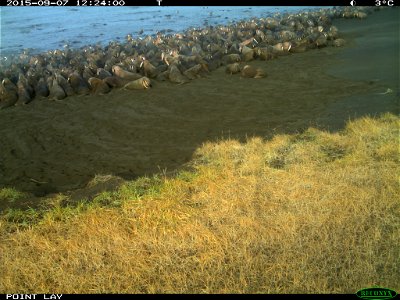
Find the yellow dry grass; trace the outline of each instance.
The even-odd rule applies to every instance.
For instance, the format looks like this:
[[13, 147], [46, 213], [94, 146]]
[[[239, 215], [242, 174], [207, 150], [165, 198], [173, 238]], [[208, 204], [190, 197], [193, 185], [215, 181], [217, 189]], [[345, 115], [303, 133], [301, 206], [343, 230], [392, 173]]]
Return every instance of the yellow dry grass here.
[[233, 140], [204, 144], [197, 152], [193, 161], [194, 171], [185, 171], [172, 178], [142, 179], [124, 184], [117, 192], [99, 195], [110, 203], [117, 201], [119, 205], [79, 205], [75, 207], [56, 206], [43, 214], [37, 221], [22, 227], [3, 214], [0, 225], [0, 293], [273, 293], [354, 293], [361, 288], [377, 285], [400, 290], [400, 262], [399, 143], [399, 117], [387, 114], [378, 119], [365, 118], [350, 122], [343, 132], [331, 134], [311, 128], [302, 134], [277, 136], [270, 142], [255, 137], [243, 144]]

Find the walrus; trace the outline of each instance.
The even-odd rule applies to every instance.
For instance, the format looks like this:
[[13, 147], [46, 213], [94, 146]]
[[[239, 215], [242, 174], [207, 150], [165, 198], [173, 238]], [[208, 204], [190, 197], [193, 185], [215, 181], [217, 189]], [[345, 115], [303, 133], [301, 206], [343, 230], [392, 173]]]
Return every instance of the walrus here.
[[288, 51], [291, 49], [291, 43], [289, 42], [279, 42], [271, 47], [272, 51], [273, 54], [276, 55], [282, 56], [287, 55], [291, 52]]
[[107, 77], [103, 79], [104, 82], [108, 84], [111, 88], [120, 88], [124, 86], [126, 84], [132, 80], [126, 79], [125, 79], [115, 76], [110, 76], [112, 77]]
[[301, 41], [303, 42], [294, 42], [291, 47], [289, 51], [293, 53], [302, 53], [307, 51], [308, 47], [308, 43], [305, 41]]
[[268, 46], [270, 47], [264, 47], [256, 48], [255, 50], [258, 57], [259, 58], [262, 60], [271, 60], [275, 58], [276, 58], [276, 54], [273, 53], [272, 46]]
[[282, 44], [284, 52], [286, 52], [290, 51], [291, 47], [292, 47], [292, 43], [287, 41], [288, 42], [283, 42], [283, 44]]
[[178, 83], [181, 84], [189, 82], [189, 79], [181, 73], [181, 72], [175, 64], [169, 66], [169, 80], [174, 83]]
[[198, 64], [190, 68], [183, 72], [183, 76], [184, 75], [190, 79], [195, 79], [201, 77], [200, 73], [207, 72], [208, 70], [206, 66], [202, 64]]
[[239, 73], [241, 71], [240, 66], [240, 64], [238, 63], [234, 63], [232, 64], [228, 64], [226, 67], [226, 73], [230, 74], [230, 75]]
[[102, 68], [98, 68], [96, 73], [98, 78], [100, 79], [104, 79], [108, 77], [111, 77], [112, 75], [111, 73], [106, 70]]
[[239, 54], [227, 54], [229, 55], [225, 55], [222, 60], [223, 60], [223, 63], [227, 65], [228, 64], [237, 63], [235, 62], [240, 62], [241, 60], [241, 58]]
[[15, 105], [18, 100], [17, 86], [7, 78], [4, 78], [0, 86], [0, 109], [4, 109]]
[[242, 60], [246, 62], [249, 61], [253, 60], [255, 57], [255, 50], [244, 45], [241, 45], [239, 49], [239, 50], [241, 53]]
[[354, 15], [355, 18], [363, 19], [367, 18], [368, 15], [364, 12], [356, 12]]
[[[95, 75], [95, 74], [91, 69], [89, 66], [85, 66], [82, 73], [82, 78], [87, 81], [89, 81], [87, 80]], [[75, 71], [70, 73], [69, 74], [69, 75], [75, 72], [77, 71]]]
[[57, 86], [58, 84], [63, 90], [66, 96], [71, 96], [75, 94], [75, 93], [72, 87], [66, 78], [65, 78], [59, 73], [55, 73], [55, 78], [57, 82]]
[[67, 96], [64, 90], [59, 84], [56, 78], [52, 78], [50, 77], [48, 78], [49, 94], [49, 99], [52, 100], [61, 100], [67, 97]]
[[124, 79], [132, 80], [136, 80], [141, 78], [142, 76], [143, 75], [139, 74], [123, 70], [120, 66], [116, 65], [115, 64], [112, 68], [112, 71], [114, 75]]
[[249, 65], [245, 65], [247, 66], [244, 66], [241, 72], [241, 76], [245, 78], [262, 78], [266, 76], [265, 72], [262, 69], [253, 67]]
[[35, 92], [35, 94], [37, 97], [41, 97], [44, 98], [49, 96], [49, 91], [48, 86], [46, 82], [43, 77], [42, 78], [41, 77], [37, 83], [34, 88]]
[[321, 33], [315, 41], [315, 45], [319, 48], [327, 46], [327, 36], [323, 33]]
[[148, 61], [149, 60], [144, 59], [140, 66], [144, 71], [144, 75], [147, 77], [151, 78], [155, 78], [159, 75], [160, 71], [153, 65]]
[[26, 78], [23, 74], [19, 74], [19, 79], [17, 83], [17, 88], [18, 100], [16, 104], [15, 105], [27, 104], [33, 100], [33, 89], [29, 84]]
[[253, 60], [255, 57], [255, 50], [244, 45], [241, 45], [239, 49], [242, 54], [242, 59], [245, 63], [246, 62]]
[[147, 89], [151, 87], [152, 87], [150, 79], [146, 77], [142, 77], [142, 78], [132, 81], [128, 83], [124, 86], [124, 89], [136, 90], [139, 89]]
[[333, 41], [333, 46], [337, 47], [341, 47], [345, 45], [345, 43], [346, 43], [344, 39], [340, 38], [338, 38]]
[[68, 81], [76, 94], [80, 95], [84, 95], [89, 94], [90, 90], [88, 85], [82, 77], [75, 71], [76, 72], [71, 73], [68, 78]]
[[169, 71], [167, 70], [162, 72], [155, 78], [159, 81], [164, 81], [168, 80], [169, 75]]
[[0, 93], [12, 91], [16, 93], [17, 93], [17, 86], [8, 78], [4, 78], [0, 86]]
[[111, 89], [109, 85], [103, 80], [99, 78], [94, 77], [90, 77], [88, 81], [89, 84], [93, 93], [96, 94], [101, 94], [99, 95], [105, 94], [111, 91]]
[[283, 45], [282, 43], [278, 43], [274, 45], [273, 44], [272, 49], [273, 53], [278, 54], [282, 54], [284, 51]]

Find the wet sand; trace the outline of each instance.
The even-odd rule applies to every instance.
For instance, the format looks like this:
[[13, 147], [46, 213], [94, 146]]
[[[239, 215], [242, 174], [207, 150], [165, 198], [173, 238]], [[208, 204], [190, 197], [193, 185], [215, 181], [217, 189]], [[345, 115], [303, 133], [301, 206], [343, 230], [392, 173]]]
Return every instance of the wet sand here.
[[383, 95], [379, 95], [367, 91], [364, 93], [351, 95], [329, 106], [326, 114], [320, 117], [319, 121], [332, 128], [340, 128], [348, 117], [355, 118], [360, 117], [367, 114], [372, 115], [378, 115], [384, 112], [389, 111], [399, 114], [399, 90], [400, 48], [399, 43], [400, 29], [399, 25], [400, 15], [400, 9], [390, 9], [383, 12], [373, 14], [368, 17], [368, 22], [364, 22], [359, 20], [354, 20], [350, 21], [342, 19], [336, 21], [336, 24], [342, 34], [349, 42], [349, 46], [337, 55], [338, 63], [328, 70], [328, 74], [343, 78], [350, 80], [368, 81], [372, 84], [377, 84], [383, 88], [378, 93], [385, 93], [389, 87], [393, 92]]
[[[399, 89], [398, 71], [393, 68], [399, 53], [399, 9], [389, 9], [372, 14], [365, 20], [340, 20], [336, 22], [343, 37], [349, 41], [345, 48], [330, 47], [282, 57], [271, 61], [256, 61], [249, 63], [264, 69], [269, 76], [261, 79], [244, 79], [237, 75], [227, 75], [222, 67], [208, 76], [183, 85], [177, 85], [167, 82], [155, 82], [153, 89], [142, 91], [113, 90], [109, 95], [70, 97], [62, 101], [35, 100], [31, 104], [0, 111], [0, 187], [12, 187], [38, 196], [83, 188], [95, 175], [110, 174], [129, 179], [161, 172], [172, 172], [181, 168], [191, 159], [194, 151], [204, 142], [232, 138], [245, 141], [246, 137], [257, 136], [270, 139], [274, 134], [299, 132], [311, 126], [332, 130], [339, 130], [349, 118], [389, 111], [398, 114]], [[390, 87], [394, 92], [390, 94], [380, 95]], [[385, 56], [376, 55], [377, 48], [385, 52]]]

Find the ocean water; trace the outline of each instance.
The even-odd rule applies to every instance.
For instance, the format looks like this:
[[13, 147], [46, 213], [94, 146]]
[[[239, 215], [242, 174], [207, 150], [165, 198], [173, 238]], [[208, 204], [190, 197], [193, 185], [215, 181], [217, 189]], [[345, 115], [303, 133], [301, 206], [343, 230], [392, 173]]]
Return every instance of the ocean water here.
[[322, 7], [274, 7], [270, 6], [256, 7], [232, 6], [212, 7], [187, 6], [183, 7], [145, 6], [147, 7], [0, 7], [0, 56], [3, 58], [12, 54], [19, 54], [25, 49], [30, 49], [30, 53], [38, 53], [49, 50], [62, 49], [66, 44], [73, 48], [77, 48], [87, 45], [100, 43], [105, 45], [113, 40], [123, 40], [128, 33], [135, 37], [142, 37], [155, 34], [160, 31], [167, 33], [173, 33], [180, 32], [190, 27], [202, 27], [210, 25], [226, 24], [240, 20], [263, 17], [278, 13], [294, 12], [302, 10], [316, 10]]

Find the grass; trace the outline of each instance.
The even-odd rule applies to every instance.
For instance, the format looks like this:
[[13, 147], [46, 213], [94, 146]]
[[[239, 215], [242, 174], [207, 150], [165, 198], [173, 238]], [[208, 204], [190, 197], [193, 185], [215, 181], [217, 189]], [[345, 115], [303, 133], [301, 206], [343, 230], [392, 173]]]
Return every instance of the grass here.
[[19, 200], [25, 196], [25, 193], [20, 192], [14, 188], [2, 188], [4, 189], [0, 189], [0, 201], [2, 201], [4, 203], [13, 203]]
[[[279, 135], [268, 141], [258, 138], [249, 139], [246, 143], [230, 140], [204, 144], [195, 154], [192, 164], [193, 171], [183, 171], [172, 178], [160, 175], [124, 183], [117, 191], [100, 193], [90, 202], [81, 201], [72, 205], [65, 199], [44, 210], [7, 210], [0, 218], [0, 293], [48, 293], [56, 291], [60, 293], [353, 293], [362, 288], [376, 285], [400, 290], [400, 260], [399, 143], [399, 118], [387, 113], [379, 118], [365, 118], [350, 122], [342, 133], [329, 133], [311, 128], [302, 134], [292, 135]], [[8, 194], [16, 201], [20, 196], [17, 191], [3, 189], [0, 193], [2, 201]]]

